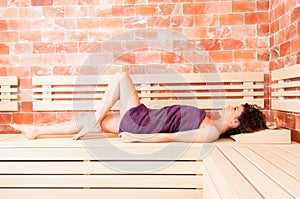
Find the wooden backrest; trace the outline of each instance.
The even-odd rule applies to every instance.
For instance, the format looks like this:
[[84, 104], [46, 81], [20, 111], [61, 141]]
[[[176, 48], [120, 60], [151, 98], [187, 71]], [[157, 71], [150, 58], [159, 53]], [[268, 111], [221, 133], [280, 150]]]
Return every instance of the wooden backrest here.
[[0, 111], [18, 111], [18, 101], [17, 103], [18, 95], [17, 96], [18, 89], [18, 81], [17, 76], [0, 76]]
[[[142, 102], [148, 106], [153, 108], [157, 108], [168, 105], [177, 104], [185, 104], [194, 106], [205, 109], [219, 109], [228, 104], [254, 103], [262, 107], [264, 106], [264, 74], [260, 72], [250, 72], [245, 73], [210, 73], [200, 74], [192, 73], [180, 74], [136, 74], [130, 75], [135, 85]], [[94, 110], [96, 109], [109, 82], [112, 78], [112, 75], [105, 75], [101, 76], [37, 76], [32, 78], [33, 87], [33, 108], [36, 111], [53, 110], [59, 111], [68, 110]], [[113, 108], [118, 110], [118, 104]]]
[[272, 109], [277, 110], [296, 112], [300, 112], [300, 105], [299, 107], [300, 101], [300, 64], [299, 64], [285, 68], [279, 69], [272, 71], [271, 79], [272, 81], [272, 90], [271, 95], [272, 105]]

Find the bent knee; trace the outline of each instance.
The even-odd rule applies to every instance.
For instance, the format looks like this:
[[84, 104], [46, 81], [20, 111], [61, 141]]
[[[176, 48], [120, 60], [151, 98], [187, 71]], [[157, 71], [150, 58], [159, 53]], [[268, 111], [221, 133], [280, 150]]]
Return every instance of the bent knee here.
[[118, 133], [119, 129], [119, 116], [115, 114], [111, 113], [109, 113], [104, 119], [101, 124], [100, 124], [103, 131], [113, 133]]

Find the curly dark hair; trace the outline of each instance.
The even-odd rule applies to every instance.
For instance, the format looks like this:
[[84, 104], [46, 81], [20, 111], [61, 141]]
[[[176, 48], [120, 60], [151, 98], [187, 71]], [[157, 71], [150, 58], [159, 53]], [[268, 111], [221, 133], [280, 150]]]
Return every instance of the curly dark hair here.
[[262, 112], [260, 107], [256, 105], [253, 105], [246, 103], [241, 105], [244, 107], [244, 111], [242, 113], [238, 118], [240, 124], [239, 126], [235, 128], [231, 128], [224, 132], [220, 137], [228, 137], [232, 135], [243, 133], [251, 133], [256, 131], [263, 130], [268, 128], [266, 124], [266, 117]]

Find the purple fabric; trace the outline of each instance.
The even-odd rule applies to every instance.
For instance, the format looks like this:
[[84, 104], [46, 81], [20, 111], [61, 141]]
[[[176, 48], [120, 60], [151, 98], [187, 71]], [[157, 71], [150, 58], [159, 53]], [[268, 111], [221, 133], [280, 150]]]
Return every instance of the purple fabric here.
[[124, 132], [129, 132], [139, 134], [164, 133], [171, 133], [195, 129], [198, 129], [200, 124], [206, 116], [206, 112], [193, 106], [179, 105], [168, 106], [161, 109], [151, 109], [147, 108], [144, 104], [141, 104], [136, 107], [130, 108], [125, 114], [120, 122], [119, 133]]

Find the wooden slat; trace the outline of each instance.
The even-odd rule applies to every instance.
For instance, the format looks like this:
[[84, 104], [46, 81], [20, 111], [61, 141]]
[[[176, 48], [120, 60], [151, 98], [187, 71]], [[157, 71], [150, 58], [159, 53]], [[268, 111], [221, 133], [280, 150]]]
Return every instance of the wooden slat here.
[[299, 77], [300, 71], [300, 64], [299, 64], [292, 66], [288, 66], [287, 68], [283, 68], [272, 71], [272, 81], [280, 80], [283, 79], [294, 78]]
[[300, 100], [292, 99], [272, 99], [271, 106], [273, 110], [278, 110], [294, 112], [300, 112], [300, 105], [299, 107]]
[[272, 96], [277, 97], [296, 97], [300, 96], [300, 91], [281, 91], [277, 92], [274, 92], [273, 91]]
[[[258, 154], [264, 158], [271, 162], [279, 168], [281, 169], [290, 175], [295, 177], [295, 178], [300, 180], [300, 169], [299, 165], [296, 165], [279, 156], [278, 154], [273, 152], [274, 151], [267, 149], [269, 148], [265, 146], [254, 145], [248, 148], [250, 148], [250, 149]], [[285, 144], [284, 146], [286, 146]]]
[[[258, 192], [249, 183], [244, 177], [227, 159], [217, 147], [204, 159], [204, 168], [208, 171], [208, 175], [203, 178], [210, 177], [212, 181], [215, 185], [219, 193], [222, 198], [262, 198]], [[204, 187], [205, 190], [205, 184]]]
[[76, 199], [80, 199], [84, 198], [95, 199], [103, 198], [108, 199], [115, 199], [119, 198], [126, 199], [141, 199], [141, 195], [143, 199], [173, 198], [171, 199], [189, 199], [193, 198], [202, 199], [202, 190], [175, 189], [115, 189], [54, 189], [0, 189], [0, 195], [5, 196], [10, 199], [18, 199], [26, 197], [26, 198], [37, 199], [43, 198], [44, 199], [65, 199], [69, 198]]
[[293, 198], [292, 196], [283, 189], [276, 183], [271, 179], [264, 173], [258, 169], [256, 165], [252, 163], [245, 157], [233, 148], [232, 146], [228, 145], [218, 145], [218, 147], [232, 163], [244, 176], [256, 189], [256, 190], [266, 198]]
[[63, 175], [75, 174], [127, 174], [131, 173], [132, 174], [136, 173], [143, 174], [202, 174], [202, 161], [195, 162], [189, 161], [123, 161], [81, 162], [52, 162], [48, 161], [44, 162], [20, 162], [16, 161], [14, 162], [8, 161], [10, 162], [0, 162], [0, 174], [65, 174]]
[[[106, 148], [95, 148], [91, 149], [77, 148], [41, 148], [37, 150], [36, 148], [0, 148], [0, 154], [1, 152], [0, 160], [200, 160], [200, 149], [194, 148], [172, 148], [168, 149], [154, 148], [145, 148], [139, 147], [135, 148], [131, 148], [127, 148], [117, 149], [112, 148], [111, 151], [106, 150]], [[105, 149], [105, 153], [102, 151]]]
[[211, 178], [210, 179], [210, 175], [206, 168], [204, 166], [203, 171], [203, 177], [204, 175], [203, 182], [203, 198], [210, 198], [217, 199], [221, 199], [221, 196], [220, 196], [215, 184], [213, 182]]
[[283, 88], [287, 88], [300, 87], [300, 81], [292, 81], [290, 82], [276, 83], [272, 84], [272, 88], [274, 89]]
[[0, 187], [6, 188], [11, 187], [75, 187], [95, 187], [108, 188], [112, 187], [117, 188], [171, 188], [202, 188], [202, 176], [188, 175], [152, 175], [148, 176], [138, 175], [0, 175]]
[[0, 76], [0, 85], [18, 85], [18, 80], [17, 76]]
[[[243, 146], [233, 146], [235, 150], [242, 154], [245, 157], [261, 171], [271, 179], [275, 182], [287, 192], [291, 194], [293, 197], [297, 198], [300, 194], [300, 188], [299, 190], [300, 185], [300, 181], [299, 181], [295, 178], [291, 176], [284, 171], [275, 166], [272, 162], [272, 160], [268, 161], [264, 159], [258, 154], [248, 149], [247, 147]], [[249, 148], [251, 149], [251, 145]]]
[[285, 149], [283, 149], [278, 146], [268, 146], [268, 149], [273, 151], [273, 152], [278, 154], [279, 156], [296, 165], [300, 165], [300, 157], [289, 151]]
[[7, 102], [4, 101], [0, 102], [0, 111], [18, 111], [18, 102], [16, 101], [9, 101]]

